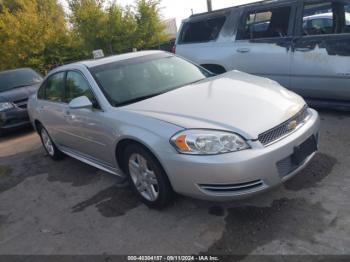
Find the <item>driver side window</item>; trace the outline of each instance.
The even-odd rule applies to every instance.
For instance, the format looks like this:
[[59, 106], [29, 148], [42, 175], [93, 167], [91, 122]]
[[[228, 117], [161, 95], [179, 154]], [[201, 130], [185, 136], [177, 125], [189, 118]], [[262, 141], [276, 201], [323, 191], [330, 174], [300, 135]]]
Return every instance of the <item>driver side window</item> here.
[[66, 86], [66, 100], [68, 104], [72, 99], [82, 96], [86, 96], [87, 97], [93, 102], [95, 98], [87, 81], [80, 73], [74, 71], [70, 71], [67, 73]]

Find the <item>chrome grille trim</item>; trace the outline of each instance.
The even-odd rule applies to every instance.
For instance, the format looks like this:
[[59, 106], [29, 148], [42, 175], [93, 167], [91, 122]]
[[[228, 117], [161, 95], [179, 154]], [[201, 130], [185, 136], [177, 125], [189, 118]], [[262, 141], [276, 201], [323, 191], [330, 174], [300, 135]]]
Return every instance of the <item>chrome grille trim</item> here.
[[[302, 110], [300, 111], [294, 116], [288, 120], [281, 124], [265, 132], [260, 134], [258, 137], [258, 139], [265, 147], [281, 139], [290, 134], [302, 126], [307, 120], [309, 116], [308, 107], [304, 106]], [[288, 128], [288, 125], [292, 123], [294, 121], [296, 121], [296, 125], [293, 129]]]
[[223, 193], [236, 192], [245, 191], [257, 188], [263, 186], [264, 186], [264, 182], [261, 180], [254, 180], [256, 181], [251, 181], [246, 183], [232, 184], [203, 184], [199, 185], [201, 189], [212, 192]]

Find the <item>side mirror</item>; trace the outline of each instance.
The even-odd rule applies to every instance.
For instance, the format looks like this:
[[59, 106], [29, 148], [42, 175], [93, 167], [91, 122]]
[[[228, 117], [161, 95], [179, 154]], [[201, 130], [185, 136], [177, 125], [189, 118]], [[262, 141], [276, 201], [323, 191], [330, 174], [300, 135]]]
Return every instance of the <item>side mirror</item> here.
[[92, 108], [93, 106], [92, 102], [85, 96], [82, 96], [75, 98], [70, 101], [69, 106], [72, 110], [73, 109]]

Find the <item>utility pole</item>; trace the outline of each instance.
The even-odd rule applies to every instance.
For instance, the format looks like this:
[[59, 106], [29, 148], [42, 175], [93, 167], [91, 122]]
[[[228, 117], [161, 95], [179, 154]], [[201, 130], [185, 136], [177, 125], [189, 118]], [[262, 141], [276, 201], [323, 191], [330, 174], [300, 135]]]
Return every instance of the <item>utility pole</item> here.
[[208, 12], [211, 12], [212, 10], [212, 0], [207, 0], [207, 4]]

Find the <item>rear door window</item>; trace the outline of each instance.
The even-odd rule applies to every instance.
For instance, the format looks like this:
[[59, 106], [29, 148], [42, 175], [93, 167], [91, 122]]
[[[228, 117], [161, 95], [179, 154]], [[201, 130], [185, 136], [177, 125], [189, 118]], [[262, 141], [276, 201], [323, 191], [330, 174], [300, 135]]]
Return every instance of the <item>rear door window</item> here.
[[64, 90], [64, 86], [65, 72], [61, 72], [53, 75], [48, 78], [45, 85], [45, 99], [54, 102], [64, 102]]
[[209, 42], [217, 39], [222, 28], [226, 20], [226, 16], [218, 16], [220, 17], [210, 18], [196, 22], [188, 22], [183, 25], [179, 40], [179, 44], [192, 43]]
[[350, 4], [345, 1], [321, 1], [317, 3], [307, 3], [304, 5], [303, 16], [303, 20], [302, 33], [304, 36], [325, 35], [346, 33], [350, 33]]
[[307, 4], [304, 6], [303, 19], [303, 35], [315, 35], [330, 34], [334, 34], [336, 27], [334, 21], [333, 10], [331, 2], [323, 2], [321, 3], [311, 4]]
[[291, 12], [291, 6], [275, 8], [263, 11], [254, 11], [250, 12], [246, 15], [242, 26], [241, 26], [237, 35], [237, 40], [257, 39], [264, 38], [280, 38], [288, 36], [289, 24]]

